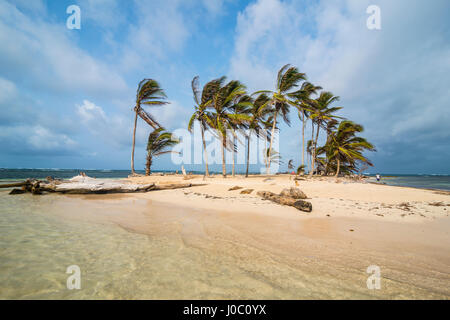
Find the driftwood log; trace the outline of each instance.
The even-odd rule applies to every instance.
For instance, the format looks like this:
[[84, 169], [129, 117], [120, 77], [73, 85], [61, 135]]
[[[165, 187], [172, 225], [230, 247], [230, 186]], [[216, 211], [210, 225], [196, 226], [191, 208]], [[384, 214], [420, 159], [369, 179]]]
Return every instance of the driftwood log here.
[[294, 198], [289, 196], [282, 195], [278, 195], [274, 193], [266, 191], [260, 191], [256, 194], [264, 199], [283, 205], [291, 206], [301, 211], [307, 212], [311, 212], [312, 210], [312, 204], [309, 202], [299, 199]]
[[134, 184], [126, 181], [114, 180], [104, 180], [81, 176], [77, 176], [67, 181], [49, 180], [45, 181], [33, 180], [28, 179], [27, 181], [4, 185], [0, 185], [0, 188], [22, 187], [19, 189], [13, 189], [9, 194], [20, 194], [29, 192], [33, 194], [42, 194], [42, 192], [49, 192], [69, 194], [100, 194], [123, 193], [133, 193], [184, 188], [193, 186], [192, 183], [168, 184], [157, 185], [153, 183], [149, 184]]
[[26, 181], [25, 181], [14, 183], [0, 185], [0, 188], [7, 188], [20, 187], [25, 186], [31, 182], [28, 180]]

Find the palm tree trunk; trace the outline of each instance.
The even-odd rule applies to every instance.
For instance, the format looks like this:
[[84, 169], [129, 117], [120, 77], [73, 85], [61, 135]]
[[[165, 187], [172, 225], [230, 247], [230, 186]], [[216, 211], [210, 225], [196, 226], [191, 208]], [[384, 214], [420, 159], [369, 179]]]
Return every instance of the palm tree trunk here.
[[304, 157], [305, 143], [305, 139], [304, 135], [305, 131], [305, 118], [304, 120], [305, 116], [303, 112], [302, 113], [302, 166], [304, 166]]
[[236, 154], [235, 153], [235, 149], [234, 149], [236, 145], [236, 138], [237, 137], [233, 136], [233, 149], [232, 154], [233, 158], [232, 169], [232, 177], [235, 177], [235, 158]]
[[203, 124], [200, 124], [201, 130], [202, 140], [204, 153], [205, 163], [205, 173], [208, 178], [209, 176], [208, 159], [207, 157], [206, 146], [204, 135], [204, 129], [202, 125]]
[[314, 163], [313, 159], [314, 157], [313, 152], [314, 152], [313, 148], [314, 134], [314, 123], [315, 122], [311, 121], [312, 129], [311, 143], [310, 156], [311, 157], [310, 162], [310, 168], [309, 177], [311, 177], [314, 170]]
[[[319, 140], [320, 125], [318, 124], [317, 123], [316, 139], [316, 141], [314, 143], [314, 165], [316, 161], [317, 151], [317, 140]], [[317, 171], [315, 172], [319, 173], [318, 170], [319, 172], [319, 167], [317, 167]]]
[[225, 155], [225, 148], [226, 140], [225, 136], [222, 136], [222, 173], [224, 178], [226, 178], [226, 172]]
[[274, 136], [274, 134], [276, 126], [277, 115], [277, 111], [276, 110], [274, 114], [273, 125], [271, 134], [271, 138], [269, 148], [268, 157], [267, 170], [267, 174], [271, 174], [270, 173], [271, 157], [270, 157], [272, 153], [272, 148]]
[[247, 137], [247, 154], [246, 171], [246, 175], [244, 176], [248, 177], [249, 166], [249, 162], [250, 146], [250, 139], [251, 131], [249, 131], [249, 133]]
[[340, 169], [340, 160], [338, 157], [337, 162], [337, 166], [336, 177], [340, 176], [339, 175]]
[[319, 135], [320, 129], [320, 125], [318, 122], [316, 132], [316, 137], [314, 143], [314, 151], [313, 164], [313, 168], [315, 167], [315, 163], [317, 151], [317, 143]]
[[137, 125], [137, 120], [138, 114], [137, 107], [135, 107], [136, 113], [135, 112], [134, 127], [133, 133], [132, 146], [131, 163], [131, 170], [132, 174], [135, 174], [134, 164], [134, 160], [135, 144], [136, 129]]
[[151, 173], [152, 158], [150, 154], [147, 155], [146, 168], [146, 176], [149, 176]]

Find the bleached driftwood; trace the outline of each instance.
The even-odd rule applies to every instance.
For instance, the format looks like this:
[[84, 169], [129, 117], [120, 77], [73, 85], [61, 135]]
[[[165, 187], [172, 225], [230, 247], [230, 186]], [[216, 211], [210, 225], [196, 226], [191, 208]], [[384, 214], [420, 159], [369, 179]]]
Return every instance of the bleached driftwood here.
[[116, 193], [125, 193], [146, 192], [151, 190], [155, 188], [155, 184], [133, 184], [123, 183], [111, 181], [105, 182], [99, 181], [95, 183], [74, 182], [62, 183], [57, 185], [49, 183], [50, 184], [41, 184], [41, 191], [56, 192], [70, 194], [93, 194]]
[[10, 194], [17, 194], [26, 192], [30, 192], [34, 194], [40, 194], [43, 192], [52, 192], [68, 194], [94, 194], [127, 193], [147, 192], [149, 191], [164, 190], [191, 187], [192, 183], [167, 184], [157, 185], [153, 183], [147, 184], [136, 184], [121, 180], [97, 179], [79, 175], [66, 181], [46, 181], [28, 180], [22, 183], [18, 183], [13, 186], [22, 186], [22, 189], [14, 189]]
[[176, 189], [190, 187], [194, 185], [191, 183], [181, 183], [179, 184], [169, 184], [155, 185], [153, 189], [150, 190], [163, 190]]

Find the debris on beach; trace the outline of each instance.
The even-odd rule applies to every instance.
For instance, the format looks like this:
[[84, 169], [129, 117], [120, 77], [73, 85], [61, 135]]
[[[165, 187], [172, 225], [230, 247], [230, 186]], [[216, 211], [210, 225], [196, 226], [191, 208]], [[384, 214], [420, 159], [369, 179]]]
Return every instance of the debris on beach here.
[[193, 183], [166, 184], [160, 184], [158, 185], [154, 183], [146, 184], [134, 184], [124, 180], [118, 180], [96, 179], [84, 175], [80, 175], [65, 181], [50, 179], [44, 181], [28, 179], [25, 181], [17, 183], [5, 185], [0, 185], [0, 188], [21, 187], [21, 189], [13, 189], [9, 194], [20, 194], [28, 192], [35, 194], [41, 194], [44, 192], [49, 192], [69, 194], [100, 194], [123, 193], [132, 193], [184, 188], [193, 186]]
[[292, 188], [287, 188], [282, 190], [280, 194], [280, 196], [289, 197], [291, 197], [295, 199], [307, 199], [307, 197], [305, 193], [299, 189], [298, 188], [290, 187]]
[[447, 206], [442, 202], [432, 202], [428, 203], [430, 206], [434, 206], [438, 207], [443, 206]]
[[25, 193], [28, 191], [21, 189], [14, 188], [16, 189], [12, 189], [9, 193], [10, 195], [21, 194]]
[[400, 203], [397, 207], [402, 210], [405, 211], [411, 211], [411, 208], [414, 208], [411, 204], [407, 202], [402, 202], [404, 203]]
[[241, 191], [240, 194], [251, 194], [252, 193], [254, 189], [245, 189]]
[[312, 204], [309, 202], [300, 199], [285, 195], [278, 195], [274, 193], [267, 191], [260, 191], [256, 194], [266, 200], [269, 200], [276, 203], [283, 205], [291, 206], [301, 211], [307, 212], [311, 212], [312, 210]]
[[229, 187], [228, 191], [233, 191], [238, 190], [243, 188], [239, 186], [235, 186], [230, 188]]

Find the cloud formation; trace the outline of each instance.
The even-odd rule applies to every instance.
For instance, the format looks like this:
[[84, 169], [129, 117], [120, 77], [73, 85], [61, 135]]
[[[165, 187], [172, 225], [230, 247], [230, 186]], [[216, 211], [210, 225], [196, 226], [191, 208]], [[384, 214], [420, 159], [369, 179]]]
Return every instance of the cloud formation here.
[[[417, 1], [377, 1], [382, 14], [382, 30], [374, 31], [366, 29], [366, 9], [371, 2], [367, 1], [342, 0], [333, 2], [323, 1], [305, 7], [294, 1], [260, 0], [251, 4], [238, 14], [234, 52], [230, 62], [230, 73], [237, 78], [242, 79], [252, 88], [273, 88], [277, 69], [287, 62], [294, 64], [309, 76], [309, 80], [342, 97], [339, 104], [345, 107], [341, 115], [363, 124], [366, 129], [365, 135], [378, 146], [379, 153], [371, 156], [375, 158], [377, 167], [384, 171], [403, 172], [403, 167], [423, 166], [424, 170], [448, 171], [448, 166], [442, 162], [450, 156], [448, 141], [450, 134], [447, 124], [450, 119], [450, 110], [447, 106], [450, 99], [450, 93], [446, 87], [450, 84], [449, 33], [444, 12], [448, 11], [449, 5], [444, 1], [435, 1], [432, 5]], [[440, 160], [427, 163], [425, 159], [419, 163], [412, 155], [432, 153], [432, 146], [439, 146]], [[281, 128], [285, 138], [296, 134], [296, 129]], [[395, 158], [388, 155], [385, 150], [396, 150]], [[289, 157], [298, 158], [293, 152]], [[416, 21], [428, 21], [417, 25]]]
[[[284, 64], [291, 63], [307, 74], [310, 81], [341, 97], [342, 115], [365, 126], [365, 136], [377, 146], [378, 152], [370, 155], [380, 172], [411, 172], [450, 173], [447, 163], [450, 156], [448, 125], [450, 117], [448, 84], [450, 80], [450, 24], [446, 15], [450, 8], [447, 0], [422, 1], [348, 0], [302, 2], [291, 0], [258, 0], [249, 2], [176, 0], [160, 1], [132, 0], [125, 5], [117, 0], [76, 0], [82, 11], [82, 30], [76, 31], [65, 29], [66, 13], [52, 2], [15, 0], [0, 2], [0, 140], [0, 146], [4, 152], [0, 158], [0, 166], [20, 166], [24, 157], [40, 159], [37, 166], [44, 167], [55, 155], [69, 157], [78, 166], [127, 168], [129, 160], [136, 83], [145, 77], [156, 78], [169, 95], [170, 105], [148, 109], [169, 129], [185, 128], [192, 110], [191, 78], [199, 74], [203, 83], [225, 74], [246, 84], [250, 91], [273, 88], [277, 71]], [[293, 158], [297, 164], [300, 158], [300, 129], [297, 117], [292, 113], [293, 127], [281, 126], [281, 153], [285, 162]], [[381, 8], [382, 29], [377, 32], [366, 28], [366, 8], [374, 3]], [[144, 159], [145, 144], [150, 128], [140, 120], [137, 133], [137, 158]]]

